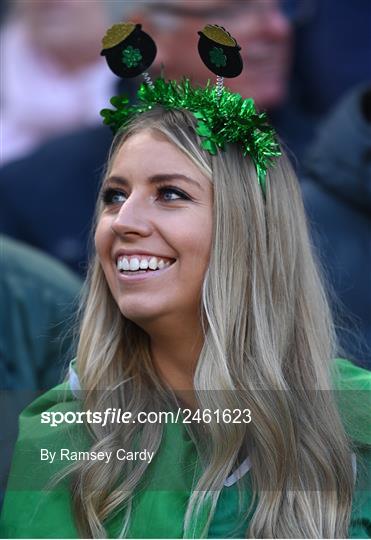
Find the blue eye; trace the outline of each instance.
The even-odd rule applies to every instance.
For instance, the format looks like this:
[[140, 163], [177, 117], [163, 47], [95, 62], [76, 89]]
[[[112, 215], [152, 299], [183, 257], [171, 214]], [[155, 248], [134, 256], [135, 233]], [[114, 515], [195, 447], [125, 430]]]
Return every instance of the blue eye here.
[[102, 198], [104, 203], [107, 205], [121, 204], [126, 201], [126, 196], [123, 192], [116, 189], [111, 188], [105, 189], [102, 194]]
[[[178, 188], [168, 187], [162, 187], [158, 189], [158, 198], [166, 202], [170, 202], [180, 200], [191, 200], [188, 195]], [[113, 205], [120, 205], [126, 202], [127, 198], [127, 194], [120, 190], [112, 188], [108, 188], [103, 191], [101, 196], [104, 204], [108, 206]]]
[[184, 192], [177, 188], [169, 187], [163, 187], [158, 190], [163, 200], [167, 201], [186, 200], [190, 200], [189, 196], [187, 196]]

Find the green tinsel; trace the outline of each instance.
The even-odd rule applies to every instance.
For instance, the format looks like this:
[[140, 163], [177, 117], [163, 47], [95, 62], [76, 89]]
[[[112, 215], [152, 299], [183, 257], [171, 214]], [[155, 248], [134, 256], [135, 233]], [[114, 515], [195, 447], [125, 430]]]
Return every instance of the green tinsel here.
[[191, 111], [197, 120], [196, 130], [202, 140], [202, 147], [213, 155], [217, 154], [217, 148], [224, 150], [226, 143], [237, 143], [241, 145], [245, 156], [249, 155], [255, 165], [259, 183], [265, 195], [266, 189], [266, 171], [271, 162], [272, 158], [281, 155], [273, 128], [268, 124], [266, 114], [262, 112], [257, 113], [253, 99], [243, 99], [239, 94], [233, 93], [225, 87], [218, 96], [216, 87], [209, 84], [204, 88], [198, 87], [193, 87], [188, 79], [181, 82], [169, 81], [160, 78], [154, 81], [153, 86], [143, 83], [139, 89], [137, 94], [139, 102], [135, 105], [130, 104], [127, 96], [115, 96], [110, 101], [116, 110], [104, 109], [100, 112], [104, 119], [104, 123], [110, 126], [114, 132], [126, 125], [131, 118], [151, 109], [156, 104], [160, 105], [166, 109], [183, 109]]

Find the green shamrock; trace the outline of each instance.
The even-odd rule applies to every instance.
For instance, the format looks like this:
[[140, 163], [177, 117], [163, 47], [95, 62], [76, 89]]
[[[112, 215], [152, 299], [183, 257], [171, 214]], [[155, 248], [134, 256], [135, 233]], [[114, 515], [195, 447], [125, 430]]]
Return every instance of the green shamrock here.
[[137, 48], [133, 48], [131, 45], [127, 47], [122, 51], [122, 61], [128, 68], [132, 68], [137, 66], [140, 62], [142, 59], [142, 55], [139, 49]]
[[209, 54], [210, 60], [216, 67], [225, 67], [227, 62], [227, 58], [223, 52], [223, 49], [218, 47], [213, 47]]

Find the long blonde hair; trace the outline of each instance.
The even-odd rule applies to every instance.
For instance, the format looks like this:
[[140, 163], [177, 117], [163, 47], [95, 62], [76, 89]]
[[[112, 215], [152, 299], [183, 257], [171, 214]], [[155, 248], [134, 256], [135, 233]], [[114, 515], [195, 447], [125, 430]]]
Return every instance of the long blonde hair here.
[[[329, 307], [311, 250], [298, 183], [286, 157], [278, 158], [268, 172], [266, 201], [262, 194], [253, 164], [233, 145], [213, 156], [202, 150], [194, 129], [195, 121], [192, 114], [182, 111], [167, 111], [157, 108], [140, 116], [115, 140], [108, 167], [125, 140], [142, 129], [158, 130], [179, 148], [210, 177], [214, 190], [212, 252], [202, 291], [202, 312], [205, 317], [205, 338], [194, 378], [194, 387], [200, 408], [230, 408], [233, 391], [253, 413], [251, 424], [213, 423], [209, 425], [202, 474], [190, 498], [185, 516], [186, 531], [207, 497], [211, 500], [210, 523], [221, 488], [243, 447], [249, 454], [255, 507], [246, 535], [253, 538], [286, 537], [347, 537], [352, 495], [352, 473], [349, 445], [331, 394], [330, 363], [337, 350]], [[105, 405], [132, 411], [134, 415], [147, 408], [156, 408], [161, 400], [162, 384], [152, 364], [149, 337], [144, 331], [121, 314], [110, 292], [99, 262], [94, 257], [89, 271], [87, 292], [83, 308], [77, 357], [77, 368], [81, 385], [86, 391], [85, 407], [92, 409], [97, 405], [97, 390], [103, 391]], [[126, 533], [130, 522], [131, 498], [148, 466], [144, 461], [133, 465], [114, 462], [84, 462], [75, 469], [74, 507], [81, 534], [87, 537], [104, 537], [106, 533], [103, 522], [121, 507], [125, 508], [122, 535]], [[132, 449], [139, 428], [144, 447], [157, 452], [161, 441], [163, 426], [130, 424], [124, 429], [119, 425], [104, 428], [94, 423], [91, 427], [94, 439], [92, 450]], [[216, 388], [224, 392], [210, 392]], [[97, 219], [101, 210], [98, 204]]]

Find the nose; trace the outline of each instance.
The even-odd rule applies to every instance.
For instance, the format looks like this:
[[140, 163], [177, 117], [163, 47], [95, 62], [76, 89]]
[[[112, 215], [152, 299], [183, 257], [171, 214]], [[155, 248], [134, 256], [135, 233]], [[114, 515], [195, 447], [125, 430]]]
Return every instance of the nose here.
[[154, 34], [156, 37], [156, 41], [157, 51], [155, 59], [151, 67], [152, 71], [157, 74], [162, 74], [163, 70], [167, 72], [171, 71], [173, 57], [171, 52], [174, 47], [173, 38], [173, 32], [169, 31], [166, 31], [161, 34], [154, 32]]
[[150, 208], [140, 196], [132, 194], [128, 198], [122, 205], [118, 213], [113, 217], [111, 226], [112, 232], [121, 237], [126, 239], [150, 236], [153, 231], [153, 223], [150, 218]]
[[286, 39], [290, 37], [291, 31], [291, 24], [288, 18], [283, 11], [279, 3], [273, 3], [266, 17], [265, 24], [266, 32], [273, 36], [277, 39]]

